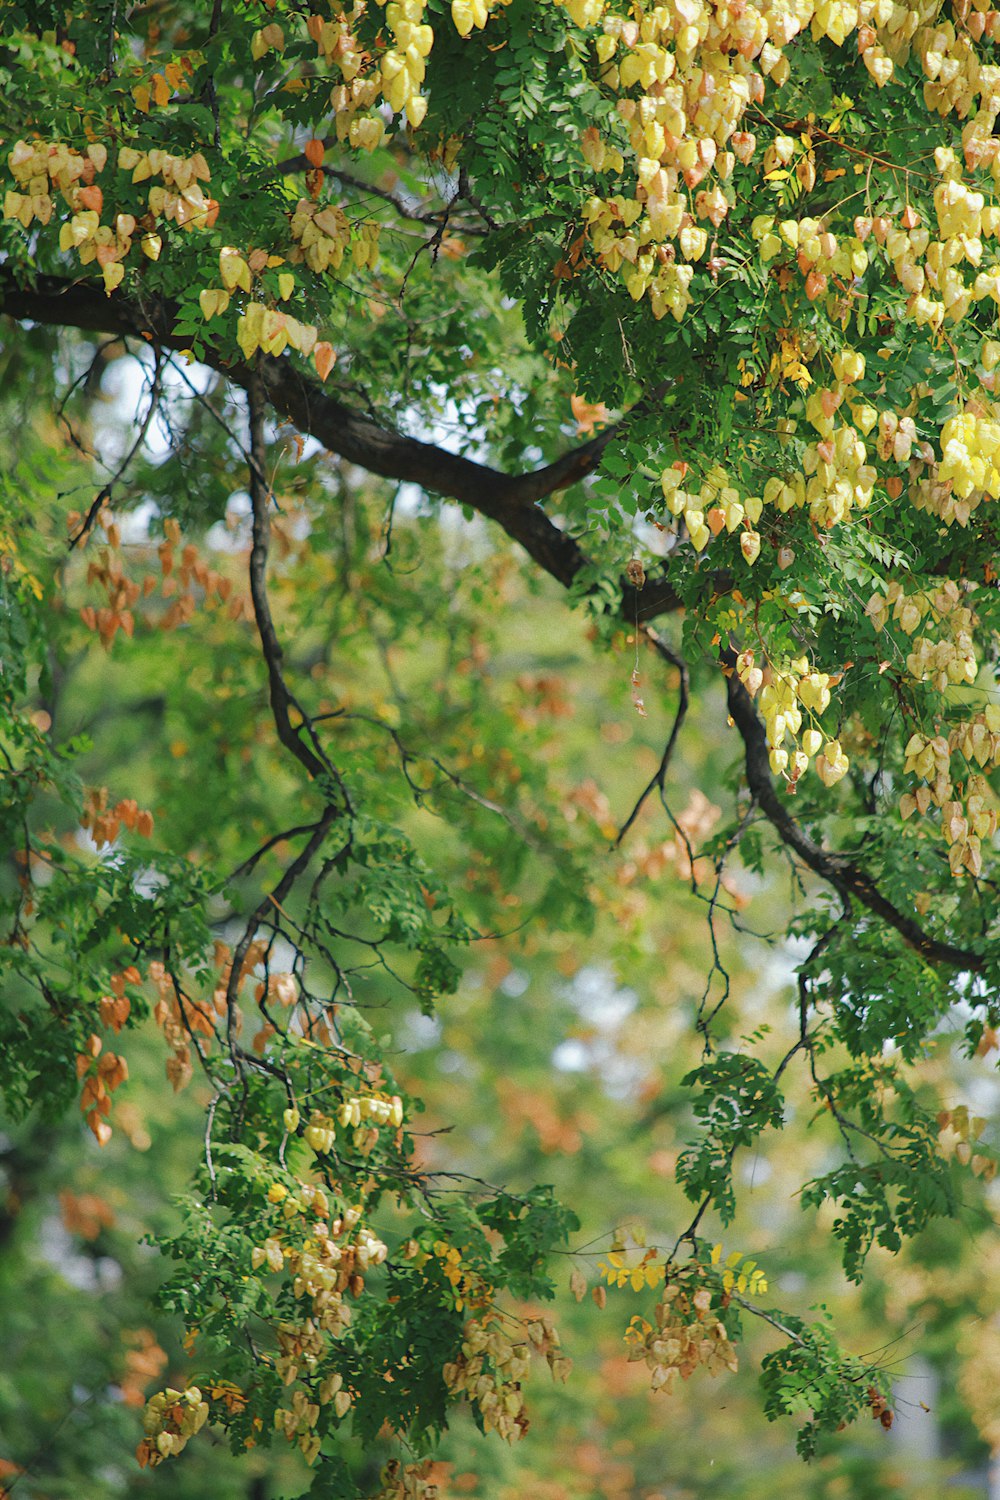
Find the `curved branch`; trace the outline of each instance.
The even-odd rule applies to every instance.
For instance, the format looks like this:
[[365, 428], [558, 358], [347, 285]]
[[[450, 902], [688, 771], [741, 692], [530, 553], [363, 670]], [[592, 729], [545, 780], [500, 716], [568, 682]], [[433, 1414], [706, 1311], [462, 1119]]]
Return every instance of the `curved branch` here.
[[[597, 469], [605, 449], [635, 416], [654, 407], [667, 386], [658, 386], [620, 420], [584, 444], [538, 470], [512, 476], [439, 447], [385, 428], [323, 391], [317, 380], [299, 371], [287, 357], [261, 359], [260, 374], [268, 400], [279, 413], [334, 454], [379, 476], [417, 484], [430, 492], [451, 498], [496, 522], [548, 574], [567, 587], [589, 561], [577, 542], [538, 508], [537, 502], [576, 483]], [[87, 278], [75, 281], [42, 276], [31, 289], [17, 285], [10, 270], [0, 265], [0, 310], [12, 317], [97, 332], [137, 336], [162, 348], [177, 350], [187, 347], [187, 339], [174, 333], [176, 309], [161, 300], [140, 304], [119, 295], [106, 296], [101, 285]], [[665, 576], [649, 578], [640, 594], [630, 585], [624, 588], [622, 611], [627, 619], [641, 622], [680, 608], [680, 599]], [[248, 362], [226, 364], [218, 352], [206, 347], [200, 361], [248, 392], [257, 372]]]
[[809, 868], [834, 887], [847, 902], [853, 898], [895, 930], [907, 944], [927, 960], [974, 972], [981, 972], [987, 966], [983, 955], [938, 939], [929, 934], [912, 918], [899, 911], [883, 894], [874, 880], [848, 856], [826, 850], [812, 839], [793, 818], [779, 796], [771, 774], [765, 728], [735, 670], [735, 657], [727, 652], [727, 691], [729, 712], [744, 742], [747, 782], [752, 795], [784, 843], [797, 854]]

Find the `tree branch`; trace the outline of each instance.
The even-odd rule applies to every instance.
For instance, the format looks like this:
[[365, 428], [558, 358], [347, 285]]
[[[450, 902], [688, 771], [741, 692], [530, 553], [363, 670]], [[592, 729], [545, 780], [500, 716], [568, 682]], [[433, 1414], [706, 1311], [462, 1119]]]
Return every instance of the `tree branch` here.
[[847, 903], [853, 898], [895, 930], [907, 944], [927, 960], [978, 973], [986, 967], [984, 955], [940, 940], [925, 932], [916, 921], [900, 912], [883, 894], [873, 879], [848, 856], [829, 851], [815, 842], [795, 820], [780, 799], [771, 774], [765, 729], [735, 669], [735, 654], [727, 653], [726, 665], [731, 668], [727, 681], [728, 710], [744, 742], [746, 775], [751, 794], [784, 843], [800, 857], [807, 866], [837, 890]]
[[[282, 671], [283, 653], [273, 622], [267, 590], [266, 578], [269, 547], [271, 489], [266, 476], [265, 412], [262, 381], [256, 371], [252, 371], [248, 391], [248, 407], [250, 442], [249, 459], [249, 488], [252, 506], [252, 543], [249, 564], [249, 577], [252, 602], [268, 676], [270, 705], [279, 740], [312, 777], [334, 783], [339, 789], [344, 811], [351, 811], [345, 786], [337, 770], [322, 748], [311, 721], [286, 684]], [[290, 710], [296, 712], [302, 722], [297, 726], [292, 724]]]
[[[428, 208], [422, 211], [408, 206], [392, 192], [342, 169], [324, 163], [318, 170], [361, 196], [374, 197], [388, 204], [401, 218], [436, 229], [449, 220], [450, 210], [463, 194], [457, 194], [455, 199], [437, 209]], [[277, 164], [271, 171], [282, 176], [293, 175], [315, 169], [302, 152]], [[488, 228], [456, 222], [453, 226], [456, 234], [478, 237], [488, 234]], [[339, 144], [335, 139], [323, 141], [326, 149]]]
[[[417, 484], [430, 492], [451, 498], [492, 520], [546, 572], [567, 587], [589, 561], [577, 542], [539, 509], [537, 502], [577, 482], [596, 470], [605, 449], [638, 413], [653, 408], [667, 387], [660, 385], [616, 424], [541, 469], [512, 476], [439, 447], [385, 428], [323, 391], [317, 380], [297, 370], [289, 358], [261, 358], [259, 372], [267, 400], [284, 416], [334, 454], [376, 475]], [[10, 269], [0, 266], [0, 310], [12, 317], [92, 331], [137, 336], [159, 347], [177, 350], [187, 347], [187, 338], [174, 334], [175, 308], [156, 300], [140, 305], [117, 294], [107, 298], [101, 285], [88, 279], [72, 281], [42, 276], [30, 290], [16, 285]], [[622, 607], [625, 618], [641, 622], [680, 608], [680, 601], [666, 576], [648, 578], [641, 592], [625, 586]], [[215, 349], [205, 348], [200, 361], [248, 392], [257, 371], [244, 361], [227, 365]]]
[[243, 977], [243, 966], [259, 925], [272, 908], [280, 908], [295, 883], [306, 869], [321, 846], [330, 828], [338, 816], [338, 810], [331, 804], [325, 808], [318, 822], [314, 825], [311, 838], [295, 859], [288, 866], [272, 891], [266, 894], [250, 914], [232, 956], [229, 976], [226, 987], [227, 1033], [230, 1054], [238, 1072], [236, 1041], [238, 1022], [239, 990]]

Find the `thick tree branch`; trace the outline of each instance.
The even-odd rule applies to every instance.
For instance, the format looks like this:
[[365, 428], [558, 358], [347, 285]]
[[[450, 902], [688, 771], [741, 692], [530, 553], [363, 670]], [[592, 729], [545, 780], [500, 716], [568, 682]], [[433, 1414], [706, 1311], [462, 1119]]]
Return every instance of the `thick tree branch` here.
[[736, 673], [733, 659], [728, 664], [732, 669], [727, 680], [729, 712], [744, 742], [747, 781], [752, 795], [785, 844], [797, 854], [809, 868], [830, 884], [848, 901], [853, 898], [899, 933], [905, 942], [928, 961], [976, 972], [986, 968], [982, 954], [937, 939], [925, 932], [916, 921], [900, 912], [883, 894], [874, 880], [849, 857], [822, 848], [797, 823], [781, 800], [771, 774], [765, 729], [755, 710], [751, 699]]
[[[538, 508], [537, 502], [581, 480], [597, 468], [604, 450], [630, 419], [656, 402], [665, 387], [659, 387], [617, 424], [543, 468], [513, 476], [384, 427], [323, 391], [318, 381], [300, 372], [287, 357], [261, 359], [259, 372], [267, 399], [276, 411], [336, 455], [377, 475], [414, 484], [467, 506], [498, 524], [511, 539], [519, 543], [543, 570], [567, 587], [588, 561], [578, 544]], [[116, 294], [108, 298], [99, 283], [40, 277], [32, 290], [15, 285], [10, 271], [0, 266], [0, 309], [11, 317], [91, 331], [142, 337], [157, 347], [176, 350], [186, 347], [186, 339], [174, 334], [175, 310], [159, 301], [140, 305]], [[625, 617], [640, 622], [680, 608], [680, 601], [666, 578], [649, 578], [641, 592], [627, 588], [622, 606]], [[205, 349], [201, 361], [247, 391], [257, 371], [244, 361], [226, 365], [216, 351]]]

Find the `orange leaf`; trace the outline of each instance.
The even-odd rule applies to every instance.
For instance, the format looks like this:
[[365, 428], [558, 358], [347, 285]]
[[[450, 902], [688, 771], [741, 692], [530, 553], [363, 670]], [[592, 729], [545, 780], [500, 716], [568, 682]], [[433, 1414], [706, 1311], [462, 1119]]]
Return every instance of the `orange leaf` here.
[[805, 288], [807, 297], [810, 301], [815, 300], [825, 292], [828, 283], [826, 274], [813, 270], [806, 279]]
[[150, 92], [148, 86], [144, 85], [138, 85], [132, 90], [132, 95], [137, 108], [143, 113], [148, 114], [150, 106]]
[[325, 381], [336, 361], [336, 352], [328, 342], [322, 341], [316, 344], [313, 353], [314, 365], [321, 381]]
[[134, 826], [138, 810], [138, 805], [134, 799], [122, 799], [116, 806], [114, 810], [126, 827], [131, 830]]
[[130, 1013], [130, 1000], [124, 996], [120, 998], [106, 996], [101, 998], [99, 1005], [99, 1011], [102, 1023], [111, 1027], [116, 1033], [120, 1031]]
[[304, 149], [304, 153], [311, 166], [315, 168], [322, 167], [325, 151], [322, 140], [314, 138], [307, 142]]
[[602, 424], [606, 422], [608, 415], [607, 409], [603, 402], [589, 403], [578, 395], [573, 395], [570, 399], [572, 413], [577, 422], [579, 434], [593, 433], [597, 424]]
[[87, 1118], [87, 1123], [101, 1147], [105, 1146], [111, 1138], [112, 1134], [111, 1128], [95, 1110]]

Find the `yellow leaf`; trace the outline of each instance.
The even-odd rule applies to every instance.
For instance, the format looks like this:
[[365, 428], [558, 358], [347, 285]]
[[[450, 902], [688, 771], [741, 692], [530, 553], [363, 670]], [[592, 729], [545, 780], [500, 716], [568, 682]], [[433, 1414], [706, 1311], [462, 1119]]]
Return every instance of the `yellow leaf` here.
[[267, 353], [274, 355], [280, 354], [288, 343], [287, 330], [287, 316], [270, 309], [265, 312], [263, 328], [260, 340], [261, 348]]
[[224, 247], [220, 252], [220, 274], [226, 289], [230, 291], [238, 285], [249, 294], [252, 285], [250, 268], [244, 258], [233, 247]]
[[237, 327], [237, 339], [245, 358], [249, 359], [259, 346], [262, 321], [263, 308], [258, 304], [251, 304], [246, 314], [239, 319]]
[[710, 1259], [712, 1264], [714, 1265], [718, 1264], [722, 1253], [722, 1244], [717, 1244], [712, 1248]]
[[279, 292], [282, 300], [287, 301], [292, 295], [295, 289], [295, 277], [290, 273], [283, 273], [278, 277]]
[[138, 85], [132, 91], [132, 95], [137, 108], [143, 113], [148, 114], [150, 105], [150, 92], [148, 86], [144, 85]]
[[153, 98], [158, 107], [164, 107], [169, 101], [171, 91], [166, 79], [161, 73], [155, 73], [153, 79]]
[[199, 304], [206, 321], [222, 313], [228, 306], [231, 297], [226, 290], [206, 288], [199, 293]]
[[288, 322], [288, 333], [289, 343], [306, 357], [311, 354], [316, 344], [318, 335], [315, 325], [304, 325], [289, 317]]

